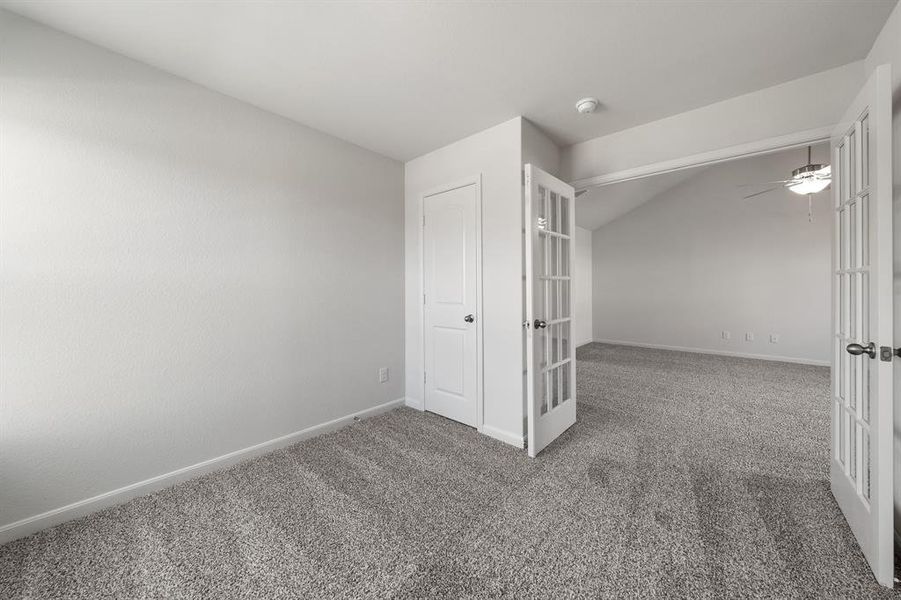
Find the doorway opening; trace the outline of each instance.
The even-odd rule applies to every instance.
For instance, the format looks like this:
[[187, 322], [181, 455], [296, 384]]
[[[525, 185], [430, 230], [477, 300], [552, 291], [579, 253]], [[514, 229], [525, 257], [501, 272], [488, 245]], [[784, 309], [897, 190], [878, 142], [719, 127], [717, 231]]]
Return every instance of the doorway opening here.
[[[891, 340], [891, 252], [890, 103], [887, 69], [879, 67], [830, 136], [830, 147], [813, 146], [809, 152], [825, 154], [822, 162], [772, 170], [782, 155], [776, 146], [746, 154], [726, 150], [719, 159], [683, 163], [676, 168], [651, 167], [589, 183], [606, 186], [588, 194], [577, 207], [580, 224], [592, 228], [593, 344], [579, 353], [581, 380], [591, 382], [582, 363], [593, 360], [612, 377], [631, 366], [620, 363], [622, 355], [648, 365], [647, 373], [632, 376], [630, 408], [645, 401], [657, 427], [645, 439], [650, 446], [669, 444], [667, 451], [688, 460], [689, 472], [698, 472], [702, 484], [728, 464], [724, 484], [756, 491], [757, 520], [747, 519], [750, 527], [761, 531], [776, 517], [760, 503], [813, 529], [824, 519], [835, 527], [829, 516], [837, 504], [845, 518], [838, 529], [863, 552], [864, 562], [882, 585], [892, 586], [891, 370], [892, 348], [873, 340]], [[805, 515], [797, 514], [798, 493], [783, 494], [800, 478], [823, 482], [820, 495]], [[793, 193], [806, 195], [806, 230], [785, 225], [798, 203]], [[796, 540], [796, 553], [823, 545], [824, 540]], [[820, 364], [832, 366], [817, 377], [806, 371]], [[840, 563], [860, 555], [852, 549], [837, 558]], [[832, 188], [819, 202], [816, 197], [832, 179]], [[734, 499], [730, 512], [741, 511], [741, 501]], [[802, 404], [809, 387], [817, 393]], [[733, 461], [736, 451], [744, 455], [739, 465]], [[784, 348], [779, 354], [762, 343]], [[758, 167], [772, 171], [761, 178]], [[798, 470], [799, 462], [813, 469]]]

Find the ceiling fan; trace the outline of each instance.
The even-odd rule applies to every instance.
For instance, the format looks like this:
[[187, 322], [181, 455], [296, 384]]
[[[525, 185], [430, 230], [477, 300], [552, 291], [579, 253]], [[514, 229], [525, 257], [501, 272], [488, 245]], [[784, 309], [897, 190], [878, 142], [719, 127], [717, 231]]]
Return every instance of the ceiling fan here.
[[832, 178], [830, 165], [814, 164], [811, 157], [812, 147], [808, 146], [807, 164], [792, 171], [792, 175], [790, 179], [752, 184], [745, 184], [739, 187], [756, 186], [774, 184], [779, 184], [769, 188], [743, 197], [743, 199], [749, 199], [781, 189], [786, 188], [795, 193], [808, 196], [808, 216], [812, 221], [811, 206], [811, 195], [822, 191], [830, 185]]

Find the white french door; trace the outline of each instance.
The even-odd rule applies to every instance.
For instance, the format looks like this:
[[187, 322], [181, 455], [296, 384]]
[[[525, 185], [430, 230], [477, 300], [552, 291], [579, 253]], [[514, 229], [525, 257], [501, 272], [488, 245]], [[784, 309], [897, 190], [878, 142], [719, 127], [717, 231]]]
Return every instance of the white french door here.
[[424, 358], [425, 362], [424, 409], [474, 427], [478, 427], [479, 368], [479, 248], [479, 184], [475, 182], [424, 196], [423, 203]]
[[572, 187], [531, 165], [525, 165], [525, 268], [526, 276], [527, 378], [528, 453], [533, 458], [576, 421], [576, 391], [575, 346], [572, 323], [574, 311], [573, 283], [574, 243], [574, 191]]
[[890, 66], [877, 67], [831, 136], [834, 204], [833, 308], [832, 425], [831, 489], [879, 583], [891, 587], [893, 580], [892, 442], [892, 242], [891, 107]]

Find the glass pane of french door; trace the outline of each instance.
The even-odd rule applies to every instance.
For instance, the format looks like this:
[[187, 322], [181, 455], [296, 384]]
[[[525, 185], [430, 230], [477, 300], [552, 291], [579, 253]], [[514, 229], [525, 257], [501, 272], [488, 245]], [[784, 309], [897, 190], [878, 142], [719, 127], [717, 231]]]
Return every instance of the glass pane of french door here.
[[572, 329], [571, 299], [572, 287], [570, 217], [572, 199], [538, 185], [538, 266], [537, 288], [534, 301], [535, 315], [545, 315], [546, 328], [535, 330], [540, 337], [536, 344], [539, 359], [536, 391], [541, 399], [540, 414], [546, 414], [569, 400], [572, 394], [570, 337]]

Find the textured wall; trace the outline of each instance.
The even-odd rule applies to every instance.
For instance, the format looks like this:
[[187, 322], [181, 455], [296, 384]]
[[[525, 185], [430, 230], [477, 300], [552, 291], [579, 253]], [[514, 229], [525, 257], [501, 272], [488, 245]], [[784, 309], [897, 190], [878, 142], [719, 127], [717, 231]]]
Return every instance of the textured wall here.
[[[0, 294], [0, 371], [0, 525], [403, 397], [403, 165], [20, 18], [1, 12], [0, 119]], [[376, 371], [383, 366], [391, 368], [391, 382], [379, 385]]]
[[574, 331], [576, 345], [590, 342], [593, 337], [593, 309], [592, 296], [593, 292], [592, 277], [592, 231], [577, 226], [575, 233], [575, 251], [574, 290], [575, 308]]

